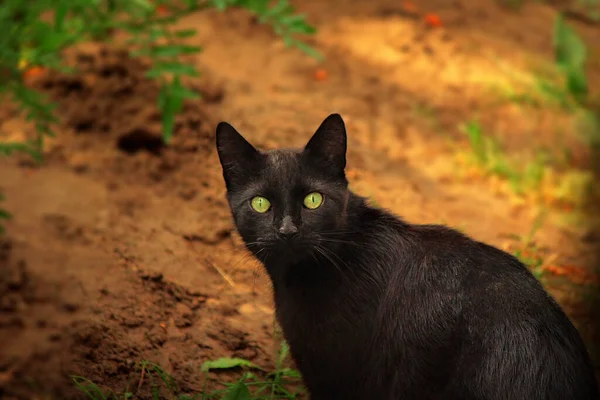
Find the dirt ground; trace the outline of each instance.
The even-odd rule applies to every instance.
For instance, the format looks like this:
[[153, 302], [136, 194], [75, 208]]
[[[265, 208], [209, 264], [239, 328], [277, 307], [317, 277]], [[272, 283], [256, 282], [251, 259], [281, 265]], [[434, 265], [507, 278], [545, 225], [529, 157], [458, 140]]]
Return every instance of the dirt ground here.
[[[542, 280], [572, 318], [593, 352], [600, 337], [595, 326], [599, 315], [594, 285], [600, 281], [596, 264], [600, 236], [593, 228], [593, 216], [584, 204], [566, 208], [563, 203], [519, 198], [503, 182], [460, 164], [469, 151], [458, 125], [477, 117], [486, 133], [499, 139], [508, 153], [526, 157], [543, 148], [558, 154], [567, 148], [572, 155], [564, 169], [587, 168], [591, 163], [589, 148], [577, 138], [572, 115], [551, 105], [520, 102], [506, 96], [506, 89], [523, 90], [552, 59], [552, 28], [556, 10], [546, 5], [528, 3], [516, 13], [491, 2], [423, 0], [418, 11], [407, 11], [398, 1], [298, 1], [298, 8], [319, 31], [309, 42], [326, 56], [322, 63], [287, 47], [268, 29], [243, 11], [205, 12], [185, 18], [178, 25], [199, 29], [192, 41], [205, 47], [195, 61], [204, 76], [191, 84], [204, 98], [188, 103], [177, 121], [173, 143], [166, 148], [160, 141], [160, 115], [156, 106], [157, 86], [143, 77], [145, 65], [110, 47], [85, 44], [67, 56], [83, 73], [75, 77], [52, 73], [35, 83], [58, 103], [58, 137], [48, 143], [45, 164], [39, 168], [19, 157], [0, 160], [0, 191], [7, 195], [3, 207], [15, 214], [0, 245], [0, 394], [7, 399], [67, 399], [80, 397], [68, 375], [80, 375], [117, 392], [140, 380], [135, 362], [151, 359], [173, 374], [184, 393], [201, 391], [200, 364], [219, 357], [240, 357], [272, 369], [279, 343], [275, 338], [269, 282], [257, 263], [247, 254], [232, 227], [214, 141], [215, 124], [224, 119], [238, 128], [251, 142], [264, 148], [302, 146], [329, 112], [339, 112], [346, 120], [349, 137], [349, 176], [353, 189], [414, 223], [444, 223], [461, 229], [475, 238], [512, 251], [521, 244], [510, 235], [528, 236], [542, 206], [548, 211], [542, 227], [535, 232], [536, 257], [556, 272], [570, 268], [578, 273], [547, 275]], [[9, 105], [0, 109], [1, 131], [13, 138], [27, 136], [31, 130]], [[593, 86], [600, 84], [600, 46], [590, 48], [590, 79]], [[600, 26], [578, 23], [577, 28], [591, 46], [600, 34]], [[423, 14], [436, 12], [444, 26], [434, 29], [424, 26]], [[315, 79], [317, 70], [326, 71], [326, 79]]]

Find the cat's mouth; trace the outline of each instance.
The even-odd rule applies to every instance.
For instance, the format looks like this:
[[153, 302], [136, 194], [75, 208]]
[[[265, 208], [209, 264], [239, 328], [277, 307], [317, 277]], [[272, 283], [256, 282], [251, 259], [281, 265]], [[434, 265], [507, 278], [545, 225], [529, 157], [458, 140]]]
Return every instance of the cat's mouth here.
[[282, 238], [278, 238], [274, 244], [275, 248], [279, 250], [286, 251], [298, 251], [307, 245], [297, 238], [289, 237], [284, 237]]
[[297, 257], [310, 252], [311, 244], [307, 241], [298, 235], [296, 236], [292, 236], [278, 237], [272, 241], [271, 246], [270, 246], [273, 251], [281, 256], [287, 256], [297, 258]]

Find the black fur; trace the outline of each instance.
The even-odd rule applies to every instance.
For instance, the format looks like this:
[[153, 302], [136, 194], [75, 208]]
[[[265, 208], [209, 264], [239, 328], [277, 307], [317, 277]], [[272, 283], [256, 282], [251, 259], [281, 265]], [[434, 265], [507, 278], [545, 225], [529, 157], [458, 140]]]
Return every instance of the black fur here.
[[[342, 118], [334, 113], [325, 120], [303, 150], [279, 150], [264, 152], [257, 151], [229, 124], [222, 122], [217, 126], [217, 146], [227, 188], [227, 195], [236, 226], [248, 248], [264, 265], [273, 283], [276, 314], [295, 360], [313, 400], [391, 399], [583, 400], [600, 398], [590, 358], [578, 333], [562, 310], [521, 262], [511, 255], [443, 226], [409, 224], [385, 211], [368, 206], [363, 199], [348, 190], [345, 174], [346, 134]], [[321, 207], [311, 210], [303, 206], [303, 197], [314, 190], [323, 193], [324, 201]], [[263, 215], [250, 207], [250, 200], [258, 194], [270, 200], [272, 208]], [[280, 234], [279, 229], [283, 223], [296, 227], [294, 236]]]

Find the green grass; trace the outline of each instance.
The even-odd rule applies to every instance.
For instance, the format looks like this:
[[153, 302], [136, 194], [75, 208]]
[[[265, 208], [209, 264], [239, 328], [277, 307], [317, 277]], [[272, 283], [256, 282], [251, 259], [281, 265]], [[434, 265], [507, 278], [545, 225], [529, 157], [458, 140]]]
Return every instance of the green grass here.
[[[116, 29], [127, 33], [130, 38], [127, 42], [129, 53], [135, 57], [146, 57], [153, 63], [145, 77], [157, 80], [161, 88], [157, 103], [161, 112], [164, 143], [168, 144], [174, 132], [175, 116], [182, 111], [184, 100], [200, 97], [195, 92], [185, 87], [183, 79], [200, 75], [194, 65], [182, 61], [182, 57], [200, 53], [203, 48], [186, 44], [184, 40], [195, 35], [195, 29], [176, 30], [173, 25], [180, 17], [208, 8], [215, 8], [220, 11], [235, 7], [244, 8], [257, 17], [259, 22], [270, 26], [288, 47], [295, 47], [318, 59], [323, 56], [297, 36], [315, 34], [315, 29], [306, 22], [304, 16], [297, 13], [288, 0], [281, 0], [276, 4], [271, 4], [269, 0], [210, 0], [206, 1], [186, 0], [177, 4], [163, 0], [152, 1], [148, 0], [40, 0], [33, 2], [23, 2], [19, 0], [0, 1], [0, 25], [9, 27], [0, 43], [0, 98], [7, 97], [19, 105], [27, 118], [34, 123], [37, 136], [31, 143], [0, 144], [0, 152], [25, 151], [41, 158], [44, 137], [54, 135], [50, 125], [57, 121], [53, 113], [54, 106], [39, 91], [28, 86], [23, 76], [23, 69], [32, 66], [40, 66], [65, 72], [74, 72], [63, 62], [63, 50], [83, 41], [95, 40], [107, 42], [111, 41], [111, 33]], [[159, 6], [168, 6], [169, 15], [162, 15], [156, 11]], [[54, 18], [41, 18], [49, 13]]]
[[484, 134], [482, 127], [477, 121], [471, 120], [459, 127], [466, 135], [476, 164], [483, 168], [486, 173], [506, 179], [510, 182], [512, 188], [516, 194], [522, 194], [526, 191], [539, 189], [541, 183], [544, 177], [546, 167], [549, 161], [549, 156], [546, 152], [540, 151], [534, 159], [528, 162], [523, 166], [519, 166], [516, 162], [508, 157], [499, 144], [494, 138], [488, 135]]
[[[221, 358], [203, 363], [198, 373], [204, 376], [203, 389], [194, 394], [182, 393], [174, 378], [158, 365], [148, 361], [139, 362], [136, 378], [133, 385], [129, 386], [121, 392], [116, 392], [112, 390], [103, 390], [95, 383], [84, 377], [78, 376], [71, 376], [75, 385], [90, 400], [123, 400], [140, 398], [140, 394], [150, 392], [153, 399], [188, 400], [194, 399], [203, 400], [243, 400], [296, 399], [304, 391], [300, 373], [296, 370], [284, 366], [289, 354], [289, 347], [284, 340], [276, 358], [275, 371], [267, 371], [250, 361], [239, 358]], [[218, 382], [220, 388], [208, 390], [208, 372], [233, 370], [238, 369], [242, 371], [238, 379], [232, 383]]]
[[536, 278], [540, 280], [544, 278], [543, 266], [544, 262], [540, 250], [536, 244], [534, 239], [536, 232], [541, 229], [545, 220], [546, 213], [542, 210], [534, 220], [530, 231], [527, 235], [523, 237], [516, 235], [512, 235], [518, 242], [517, 246], [513, 251], [513, 255], [529, 268]]

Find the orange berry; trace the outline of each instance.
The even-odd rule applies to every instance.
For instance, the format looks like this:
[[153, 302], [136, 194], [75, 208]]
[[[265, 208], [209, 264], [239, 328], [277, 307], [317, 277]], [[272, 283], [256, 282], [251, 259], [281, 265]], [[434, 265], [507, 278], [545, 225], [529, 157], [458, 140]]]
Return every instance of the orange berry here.
[[324, 69], [317, 69], [314, 74], [314, 76], [315, 80], [319, 81], [323, 81], [327, 79], [328, 77], [328, 72]]
[[425, 22], [428, 26], [433, 27], [439, 27], [443, 26], [443, 24], [441, 18], [436, 14], [427, 14], [425, 17]]
[[167, 7], [167, 6], [161, 4], [156, 7], [156, 11], [158, 15], [164, 16], [168, 14], [169, 14], [169, 10]]

